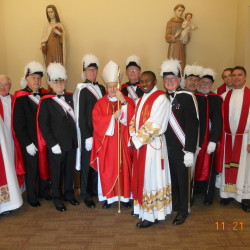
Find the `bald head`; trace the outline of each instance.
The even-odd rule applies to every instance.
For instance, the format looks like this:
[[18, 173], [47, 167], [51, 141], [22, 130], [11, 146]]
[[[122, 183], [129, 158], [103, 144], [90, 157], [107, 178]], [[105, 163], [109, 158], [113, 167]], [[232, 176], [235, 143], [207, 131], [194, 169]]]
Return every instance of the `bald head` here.
[[0, 75], [0, 95], [3, 96], [7, 96], [9, 93], [11, 86], [11, 82], [10, 78], [4, 75]]

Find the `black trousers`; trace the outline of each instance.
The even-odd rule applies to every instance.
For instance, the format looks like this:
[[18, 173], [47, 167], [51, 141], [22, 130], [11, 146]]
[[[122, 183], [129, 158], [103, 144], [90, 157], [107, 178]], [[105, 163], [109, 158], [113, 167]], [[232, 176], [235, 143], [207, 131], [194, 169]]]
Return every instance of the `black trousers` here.
[[[53, 154], [50, 149], [49, 155], [50, 171], [51, 176], [52, 194], [53, 201], [55, 205], [59, 205], [62, 204], [63, 200], [70, 200], [74, 198], [74, 189], [73, 185], [74, 177], [74, 172], [76, 160], [76, 149], [73, 149], [69, 151], [64, 151], [63, 150], [61, 154]], [[63, 193], [63, 189], [64, 187], [64, 191]]]
[[40, 179], [39, 174], [38, 159], [38, 155], [37, 153], [33, 156], [27, 153], [26, 148], [22, 148], [23, 155], [25, 167], [25, 172], [26, 172], [25, 176], [25, 180], [27, 192], [28, 201], [31, 202], [37, 202], [38, 196], [38, 192], [41, 196], [45, 196], [49, 194], [50, 190], [50, 180], [44, 180]]
[[[84, 148], [82, 148], [81, 157], [81, 162], [80, 181], [80, 195], [83, 200], [88, 200], [93, 194], [97, 194], [98, 193], [97, 189], [98, 183], [98, 175], [96, 171], [91, 167], [90, 166], [90, 159], [91, 151], [88, 151]], [[84, 147], [85, 143], [83, 146]]]
[[177, 213], [183, 216], [187, 216], [188, 214], [189, 198], [190, 194], [189, 193], [189, 189], [188, 184], [189, 186], [188, 168], [184, 165], [183, 160], [183, 158], [180, 159], [174, 158], [169, 157], [170, 171], [171, 176], [172, 196], [173, 210], [179, 212]]

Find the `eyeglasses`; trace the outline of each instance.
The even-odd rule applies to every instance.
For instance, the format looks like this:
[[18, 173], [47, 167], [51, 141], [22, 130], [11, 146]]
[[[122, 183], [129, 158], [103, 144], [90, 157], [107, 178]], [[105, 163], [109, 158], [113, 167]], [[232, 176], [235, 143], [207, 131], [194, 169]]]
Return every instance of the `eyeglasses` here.
[[107, 86], [108, 89], [117, 89], [117, 85], [113, 86]]
[[168, 82], [172, 82], [171, 83], [177, 80], [179, 78], [177, 77], [173, 77], [171, 78], [164, 78], [164, 81]]
[[94, 72], [98, 70], [95, 68], [87, 68], [86, 71], [90, 72]]
[[0, 87], [7, 87], [11, 84], [8, 83], [6, 84], [0, 84]]
[[127, 69], [127, 71], [132, 72], [136, 72], [140, 70], [138, 69]]

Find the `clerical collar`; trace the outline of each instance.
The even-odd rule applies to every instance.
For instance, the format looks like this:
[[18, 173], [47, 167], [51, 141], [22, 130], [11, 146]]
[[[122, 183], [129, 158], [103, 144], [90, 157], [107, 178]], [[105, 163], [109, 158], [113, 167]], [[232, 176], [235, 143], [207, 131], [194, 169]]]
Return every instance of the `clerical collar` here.
[[109, 101], [113, 102], [117, 101], [117, 97], [113, 97], [109, 95], [108, 96]]

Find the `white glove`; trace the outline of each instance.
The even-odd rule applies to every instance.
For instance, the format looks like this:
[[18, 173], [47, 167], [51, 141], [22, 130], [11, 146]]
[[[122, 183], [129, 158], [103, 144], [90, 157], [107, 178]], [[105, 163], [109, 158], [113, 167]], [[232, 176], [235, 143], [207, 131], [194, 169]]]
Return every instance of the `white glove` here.
[[32, 156], [33, 156], [37, 153], [35, 152], [38, 151], [38, 150], [34, 144], [32, 142], [30, 145], [26, 146], [26, 149], [27, 153], [31, 155]]
[[184, 158], [184, 162], [183, 162], [186, 167], [190, 167], [193, 166], [194, 162], [194, 154], [190, 152], [185, 152]]
[[89, 137], [91, 138], [87, 138], [85, 141], [85, 148], [88, 152], [89, 151], [92, 149], [93, 137]]
[[55, 154], [61, 154], [62, 152], [59, 144], [57, 144], [51, 148], [52, 152]]
[[214, 152], [216, 148], [216, 143], [212, 142], [209, 142], [208, 146], [207, 147], [207, 153], [210, 154]]

